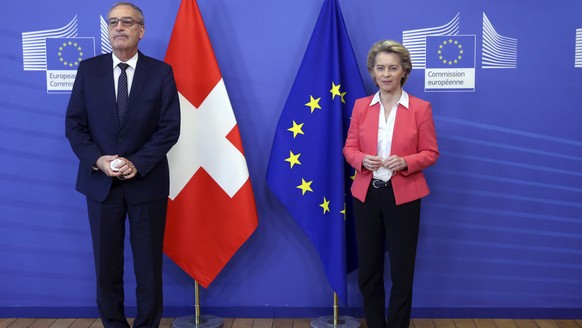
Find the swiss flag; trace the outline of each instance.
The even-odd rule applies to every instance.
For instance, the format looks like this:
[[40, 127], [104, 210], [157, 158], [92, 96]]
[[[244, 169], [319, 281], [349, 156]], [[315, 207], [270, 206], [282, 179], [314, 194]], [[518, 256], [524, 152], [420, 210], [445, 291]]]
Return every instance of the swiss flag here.
[[241, 246], [250, 236], [258, 225], [256, 206], [236, 119], [200, 12], [195, 0], [182, 0], [164, 61], [172, 65], [179, 93], [181, 110], [181, 124], [180, 139], [168, 154], [171, 182], [164, 246], [164, 252], [179, 266], [201, 285], [207, 287]]

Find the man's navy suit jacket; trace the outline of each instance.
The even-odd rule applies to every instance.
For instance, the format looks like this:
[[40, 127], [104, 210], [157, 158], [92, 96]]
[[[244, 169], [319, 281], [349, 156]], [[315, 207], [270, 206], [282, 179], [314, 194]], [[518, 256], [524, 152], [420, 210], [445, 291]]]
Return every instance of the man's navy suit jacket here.
[[138, 170], [137, 176], [122, 182], [128, 203], [135, 204], [168, 197], [169, 191], [169, 168], [166, 155], [178, 139], [180, 131], [180, 116], [179, 99], [172, 69], [167, 63], [143, 55], [140, 51], [130, 92], [128, 107], [122, 125], [119, 124], [114, 86], [113, 63], [112, 54], [106, 54], [82, 61], [79, 66], [66, 114], [66, 135], [74, 152], [80, 160], [76, 187], [78, 191], [99, 202], [106, 198], [110, 190], [113, 179], [101, 171], [93, 169], [98, 158], [104, 155], [118, 155], [131, 161]]

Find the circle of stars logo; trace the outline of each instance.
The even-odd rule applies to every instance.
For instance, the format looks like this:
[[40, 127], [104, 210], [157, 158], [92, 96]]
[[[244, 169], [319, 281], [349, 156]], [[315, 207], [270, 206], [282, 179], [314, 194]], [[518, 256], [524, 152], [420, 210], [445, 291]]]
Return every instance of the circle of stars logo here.
[[444, 41], [439, 46], [437, 51], [439, 60], [444, 64], [452, 65], [457, 63], [461, 60], [464, 53], [463, 46], [456, 40], [449, 39]]
[[[82, 48], [77, 42], [69, 41], [63, 43], [59, 48], [58, 56], [59, 60], [65, 67], [69, 67], [78, 66], [80, 61], [82, 60], [83, 54]], [[73, 61], [65, 59], [65, 57], [70, 58], [77, 58], [73, 60]]]

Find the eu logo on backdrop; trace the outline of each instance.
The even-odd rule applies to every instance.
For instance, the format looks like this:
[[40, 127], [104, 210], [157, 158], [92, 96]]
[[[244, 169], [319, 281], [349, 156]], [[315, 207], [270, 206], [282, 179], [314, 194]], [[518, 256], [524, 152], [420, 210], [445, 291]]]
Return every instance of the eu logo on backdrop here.
[[470, 36], [464, 35], [462, 36], [427, 36], [426, 53], [427, 67], [434, 68], [475, 68], [475, 37], [471, 35]]
[[46, 48], [47, 68], [46, 72], [47, 80], [47, 92], [59, 92], [70, 91], [74, 82], [77, 69], [81, 61], [94, 56], [95, 52], [94, 38], [86, 37], [79, 38], [46, 38]]
[[426, 36], [426, 54], [425, 87], [425, 91], [474, 91], [475, 87], [475, 35], [449, 35], [445, 36]]

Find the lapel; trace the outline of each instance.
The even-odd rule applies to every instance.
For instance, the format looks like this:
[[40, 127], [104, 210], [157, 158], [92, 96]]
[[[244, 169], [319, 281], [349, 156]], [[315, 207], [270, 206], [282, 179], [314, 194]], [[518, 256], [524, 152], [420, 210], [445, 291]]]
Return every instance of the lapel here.
[[411, 108], [413, 105], [413, 101], [411, 96], [409, 94], [409, 107], [408, 109], [401, 104], [399, 104], [398, 108], [394, 127], [391, 151], [392, 154], [405, 154], [410, 144], [403, 141], [410, 140], [411, 133], [415, 133], [411, 130], [414, 127], [415, 123]]
[[110, 54], [108, 55], [104, 55], [97, 74], [98, 84], [104, 87], [103, 91], [104, 95], [104, 100], [105, 104], [104, 108], [109, 109], [107, 115], [109, 115], [111, 120], [117, 125], [118, 125], [117, 103], [115, 93], [115, 88], [113, 70], [113, 64], [112, 55]]
[[[368, 132], [364, 133], [370, 138], [368, 142], [364, 145], [367, 148], [363, 151], [370, 154], [376, 154], [377, 152], [378, 128], [379, 122], [380, 106], [379, 102], [374, 104], [370, 106], [368, 101], [368, 107], [366, 111], [367, 112], [364, 129]], [[368, 100], [371, 101], [372, 97]]]
[[139, 99], [142, 99], [141, 93], [147, 80], [150, 64], [149, 58], [144, 55], [140, 52], [138, 52], [138, 59], [135, 70], [129, 97], [128, 102], [128, 106], [125, 118], [123, 121], [121, 128], [130, 121], [134, 115], [138, 114], [139, 110], [137, 109], [139, 101]]

